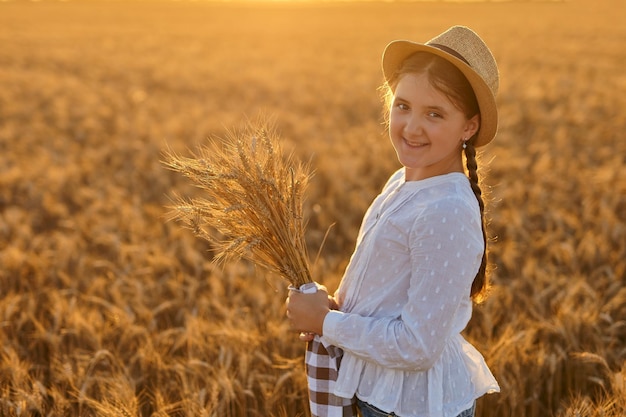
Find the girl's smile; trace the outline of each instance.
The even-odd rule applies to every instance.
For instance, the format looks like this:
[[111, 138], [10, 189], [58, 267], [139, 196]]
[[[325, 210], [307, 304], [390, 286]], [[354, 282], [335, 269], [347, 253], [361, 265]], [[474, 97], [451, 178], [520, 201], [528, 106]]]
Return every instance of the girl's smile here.
[[399, 160], [406, 168], [406, 181], [423, 179], [452, 172], [463, 172], [461, 149], [462, 142], [470, 138], [479, 129], [478, 115], [468, 119], [450, 100], [447, 96], [432, 86], [427, 75], [410, 73], [402, 76], [397, 84], [390, 114], [389, 134]]

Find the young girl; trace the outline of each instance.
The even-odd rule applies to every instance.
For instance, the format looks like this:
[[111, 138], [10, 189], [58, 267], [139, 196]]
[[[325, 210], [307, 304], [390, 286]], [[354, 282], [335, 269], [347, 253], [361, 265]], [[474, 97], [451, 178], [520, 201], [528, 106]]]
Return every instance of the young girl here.
[[334, 298], [329, 298], [323, 286], [314, 295], [291, 291], [287, 303], [287, 314], [293, 330], [317, 335], [323, 346], [340, 348], [343, 352], [332, 394], [347, 399], [355, 397], [361, 416], [444, 417], [473, 416], [476, 398], [500, 389], [479, 352], [460, 335], [471, 318], [472, 301], [482, 298], [487, 287], [484, 206], [478, 182], [475, 148], [489, 143], [495, 136], [498, 121], [495, 99], [498, 87], [498, 70], [493, 56], [480, 37], [466, 27], [455, 26], [425, 44], [394, 40], [384, 50], [382, 66], [388, 92], [389, 135], [402, 168], [393, 174], [365, 215], [353, 254]]

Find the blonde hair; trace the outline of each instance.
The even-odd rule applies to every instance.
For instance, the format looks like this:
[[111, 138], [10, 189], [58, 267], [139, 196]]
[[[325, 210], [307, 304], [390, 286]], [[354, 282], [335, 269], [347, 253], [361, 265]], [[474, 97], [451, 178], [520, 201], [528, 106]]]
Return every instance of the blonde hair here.
[[[406, 58], [393, 75], [381, 88], [385, 105], [385, 122], [389, 124], [390, 111], [393, 101], [395, 88], [400, 78], [406, 74], [426, 74], [432, 86], [446, 96], [458, 109], [464, 113], [467, 119], [480, 114], [478, 103], [472, 87], [464, 75], [455, 66], [439, 56], [425, 52], [418, 52]], [[473, 281], [470, 295], [474, 301], [481, 302], [485, 297], [489, 286], [487, 272], [487, 238], [485, 214], [485, 205], [482, 190], [479, 184], [478, 169], [475, 146], [474, 145], [479, 130], [466, 142], [465, 155], [467, 174], [473, 191], [480, 207], [481, 221], [484, 244], [484, 249], [480, 267]]]

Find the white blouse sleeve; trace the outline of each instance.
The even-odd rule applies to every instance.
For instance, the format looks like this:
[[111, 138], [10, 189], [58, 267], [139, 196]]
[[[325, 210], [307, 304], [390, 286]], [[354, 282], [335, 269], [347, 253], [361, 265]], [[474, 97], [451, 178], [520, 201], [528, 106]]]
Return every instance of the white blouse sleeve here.
[[399, 317], [368, 317], [336, 311], [329, 312], [324, 322], [323, 331], [325, 341], [349, 351], [356, 356], [388, 368], [415, 371], [426, 371], [436, 362], [449, 338], [454, 334], [460, 332], [467, 323], [468, 317], [459, 321], [457, 315], [460, 305], [468, 302], [471, 285], [480, 265], [484, 246], [480, 221], [476, 209], [465, 200], [454, 196], [427, 206], [417, 217], [409, 233], [410, 265], [411, 269], [407, 303], [403, 306]]

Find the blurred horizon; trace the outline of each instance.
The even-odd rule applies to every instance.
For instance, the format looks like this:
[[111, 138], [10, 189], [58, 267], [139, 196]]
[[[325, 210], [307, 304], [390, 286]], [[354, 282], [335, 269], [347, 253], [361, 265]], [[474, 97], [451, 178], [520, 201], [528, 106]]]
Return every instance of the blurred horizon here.
[[577, 2], [580, 0], [0, 0], [0, 4], [5, 3], [102, 3], [167, 3], [261, 3], [357, 3], [532, 3], [568, 3]]

